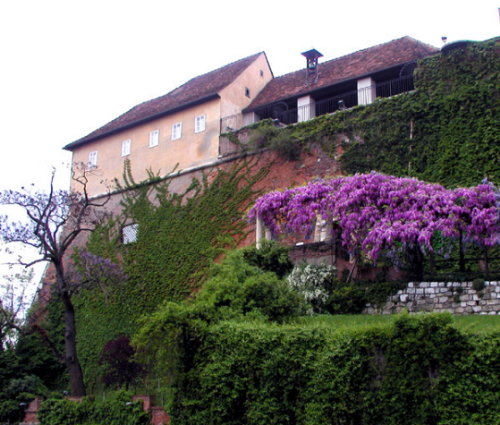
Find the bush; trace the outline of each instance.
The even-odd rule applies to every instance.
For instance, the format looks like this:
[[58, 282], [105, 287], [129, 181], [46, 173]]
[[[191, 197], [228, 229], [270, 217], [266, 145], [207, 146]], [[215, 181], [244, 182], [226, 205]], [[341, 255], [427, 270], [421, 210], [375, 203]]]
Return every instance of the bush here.
[[457, 424], [478, 425], [500, 423], [500, 396], [497, 390], [500, 383], [498, 373], [500, 334], [480, 338], [464, 335], [451, 326], [451, 315], [402, 315], [389, 325], [336, 332], [332, 329], [250, 322], [244, 323], [224, 322], [208, 327], [203, 345], [189, 367], [189, 374], [179, 385], [172, 412], [176, 425], [199, 423], [217, 425], [262, 425], [266, 424], [295, 425], [361, 424], [366, 425], [439, 425]]
[[83, 402], [79, 403], [66, 400], [59, 400], [51, 399], [43, 402], [38, 415], [41, 425], [93, 425], [97, 424], [116, 425], [144, 425], [149, 424], [150, 419], [148, 414], [143, 411], [141, 402], [129, 403], [130, 395], [123, 392], [118, 392], [111, 399], [103, 401], [96, 401], [86, 397]]
[[327, 302], [332, 291], [334, 282], [336, 279], [336, 267], [325, 264], [314, 265], [310, 264], [305, 264], [300, 266], [296, 266], [288, 277], [289, 285], [294, 289], [303, 295], [305, 299], [311, 306], [310, 312], [319, 313], [325, 313]]
[[115, 386], [119, 387], [124, 386], [127, 390], [130, 385], [134, 383], [145, 371], [144, 367], [133, 359], [135, 352], [134, 348], [130, 344], [130, 338], [125, 335], [120, 335], [107, 343], [104, 348], [100, 358], [100, 363], [106, 366], [106, 371], [103, 378], [104, 384], [109, 387]]
[[253, 246], [242, 249], [243, 257], [246, 262], [251, 265], [257, 267], [262, 270], [275, 273], [280, 278], [284, 278], [287, 274], [291, 272], [294, 266], [288, 255], [288, 248], [285, 247], [273, 241], [263, 240], [259, 249]]

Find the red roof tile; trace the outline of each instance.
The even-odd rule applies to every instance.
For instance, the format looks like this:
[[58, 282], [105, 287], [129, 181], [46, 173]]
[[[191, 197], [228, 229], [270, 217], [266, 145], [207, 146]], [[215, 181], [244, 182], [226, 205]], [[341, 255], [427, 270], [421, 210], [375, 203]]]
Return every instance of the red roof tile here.
[[165, 95], [142, 103], [134, 107], [127, 112], [105, 125], [82, 138], [65, 146], [64, 149], [71, 150], [83, 144], [122, 130], [196, 104], [218, 97], [218, 92], [229, 84], [254, 61], [262, 52], [245, 58], [244, 58], [215, 70], [194, 78]]
[[391, 41], [362, 50], [322, 63], [318, 64], [318, 79], [316, 83], [305, 84], [305, 68], [273, 79], [244, 111], [252, 111], [271, 103], [308, 93], [314, 90], [365, 75], [397, 65], [416, 60], [440, 51], [438, 49], [407, 36], [402, 38]]

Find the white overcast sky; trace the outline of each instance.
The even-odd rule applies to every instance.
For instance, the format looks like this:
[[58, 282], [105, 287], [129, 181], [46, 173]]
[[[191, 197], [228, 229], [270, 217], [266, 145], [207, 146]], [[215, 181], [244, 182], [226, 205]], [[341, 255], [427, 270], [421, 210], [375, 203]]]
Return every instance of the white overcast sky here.
[[499, 11], [500, 2], [491, 0], [421, 0], [417, 1], [391, 0], [301, 0], [254, 0], [250, 1], [140, 0], [0, 0], [0, 189], [15, 188], [34, 182], [42, 188], [48, 185], [52, 165], [58, 169], [59, 185], [63, 187], [68, 180], [68, 170], [60, 164], [71, 162], [71, 156], [60, 148], [85, 135], [141, 102], [165, 94], [191, 78], [260, 51], [266, 52], [275, 76], [302, 68], [304, 60], [300, 53], [314, 47], [328, 60], [364, 48], [407, 35], [438, 47], [442, 45], [441, 36], [447, 36], [449, 41], [462, 39], [483, 40], [500, 35]]

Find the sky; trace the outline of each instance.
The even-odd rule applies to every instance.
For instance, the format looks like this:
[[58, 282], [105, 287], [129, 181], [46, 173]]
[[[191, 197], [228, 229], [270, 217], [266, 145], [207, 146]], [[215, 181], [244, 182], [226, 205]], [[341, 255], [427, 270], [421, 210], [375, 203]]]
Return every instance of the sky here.
[[499, 2], [491, 0], [423, 0], [412, 2], [385, 0], [353, 0], [349, 1], [321, 0], [254, 0], [247, 2], [220, 0], [205, 1], [185, 0], [142, 0], [138, 1], [120, 0], [0, 0], [0, 169], [0, 190], [13, 189], [32, 183], [41, 190], [48, 187], [52, 168], [56, 169], [56, 184], [64, 189], [68, 186], [71, 155], [61, 149], [64, 145], [80, 138], [110, 121], [139, 103], [165, 94], [191, 78], [257, 52], [265, 51], [275, 76], [303, 68], [305, 64], [301, 52], [314, 48], [321, 52], [326, 60], [407, 35], [437, 47], [442, 47], [441, 36], [447, 36], [448, 40], [483, 40], [500, 35]]

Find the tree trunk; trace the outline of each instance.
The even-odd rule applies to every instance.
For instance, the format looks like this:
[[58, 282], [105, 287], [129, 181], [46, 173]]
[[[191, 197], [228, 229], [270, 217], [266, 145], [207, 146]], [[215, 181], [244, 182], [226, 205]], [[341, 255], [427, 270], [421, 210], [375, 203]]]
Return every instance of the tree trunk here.
[[73, 305], [69, 296], [63, 294], [62, 298], [64, 305], [65, 327], [65, 362], [69, 376], [70, 386], [70, 391], [72, 396], [83, 396], [86, 394], [82, 370], [78, 359], [76, 347], [76, 333], [75, 314]]
[[65, 333], [64, 337], [65, 343], [65, 351], [64, 358], [69, 377], [70, 389], [71, 396], [83, 396], [86, 394], [82, 370], [78, 359], [76, 345], [76, 327], [74, 306], [71, 299], [71, 295], [69, 285], [65, 278], [63, 264], [53, 262], [56, 269], [58, 292], [64, 306]]

